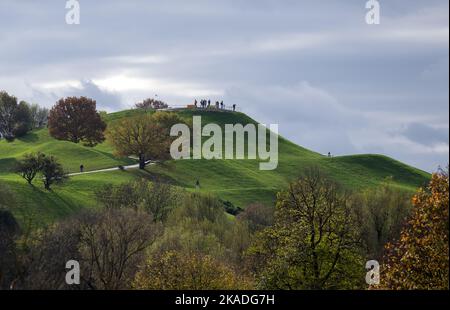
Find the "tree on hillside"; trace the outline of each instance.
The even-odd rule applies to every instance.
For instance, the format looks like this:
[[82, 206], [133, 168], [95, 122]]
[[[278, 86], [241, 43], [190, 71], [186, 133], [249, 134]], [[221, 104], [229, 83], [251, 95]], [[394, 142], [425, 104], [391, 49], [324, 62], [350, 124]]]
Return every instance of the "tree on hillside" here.
[[42, 107], [37, 104], [32, 104], [31, 103], [30, 108], [32, 123], [32, 128], [41, 128], [47, 125], [49, 113], [49, 109]]
[[119, 156], [127, 156], [136, 155], [139, 159], [139, 168], [144, 170], [146, 160], [160, 160], [168, 158], [170, 154], [170, 145], [174, 138], [170, 136], [170, 129], [172, 125], [179, 123], [183, 123], [183, 120], [173, 113], [165, 112], [157, 112], [151, 115], [140, 115], [135, 117], [122, 119], [110, 128], [107, 134], [109, 139], [115, 148], [116, 152]]
[[141, 102], [135, 104], [135, 107], [139, 109], [148, 110], [153, 109], [155, 110], [168, 108], [168, 106], [165, 102], [151, 98], [147, 98]]
[[19, 137], [23, 136], [27, 133], [32, 129], [32, 118], [31, 111], [29, 105], [25, 101], [21, 101], [16, 108], [14, 117], [15, 123], [13, 131], [14, 136]]
[[366, 253], [371, 259], [380, 260], [382, 259], [385, 244], [389, 241], [398, 239], [401, 231], [411, 210], [411, 194], [400, 191], [392, 186], [390, 177], [380, 186], [373, 188], [362, 193], [356, 197], [357, 203], [360, 207], [355, 209], [358, 215], [364, 244], [367, 248]]
[[82, 142], [88, 146], [93, 146], [104, 141], [104, 132], [106, 128], [106, 123], [102, 121], [100, 116], [96, 109], [96, 101], [85, 97], [68, 97], [64, 99], [60, 99], [50, 111], [48, 121], [49, 132], [51, 136], [57, 139], [70, 141], [76, 143]]
[[116, 186], [108, 185], [95, 192], [97, 200], [103, 204], [108, 209], [113, 209], [128, 208], [136, 210], [143, 210], [152, 215], [154, 221], [157, 222], [165, 220], [170, 210], [176, 206], [180, 195], [176, 188], [168, 184], [155, 181], [152, 182], [143, 179], [132, 182], [121, 184]]
[[387, 262], [380, 275], [381, 287], [389, 289], [449, 289], [449, 181], [448, 172], [434, 173], [427, 188], [419, 190], [412, 200], [414, 207], [412, 216], [402, 231], [398, 243], [387, 243]]
[[18, 104], [16, 97], [10, 95], [3, 90], [0, 94], [0, 135], [9, 141], [11, 141], [18, 137], [25, 135], [31, 128], [31, 114], [30, 109], [27, 103], [23, 101]]
[[250, 258], [261, 288], [276, 289], [352, 289], [361, 287], [364, 275], [361, 245], [351, 199], [346, 193], [342, 192], [336, 184], [325, 177], [318, 170], [311, 170], [296, 181], [290, 184], [288, 189], [278, 193], [276, 206], [274, 226], [257, 233], [254, 244], [249, 250]]
[[17, 98], [8, 94], [7, 92], [1, 90], [0, 95], [0, 133], [5, 139], [10, 140], [14, 139], [13, 129], [14, 130], [15, 121], [14, 117], [17, 106]]
[[37, 174], [42, 169], [44, 161], [45, 155], [39, 152], [35, 154], [31, 153], [32, 154], [26, 154], [23, 159], [18, 162], [16, 170], [18, 174], [20, 174], [26, 181], [27, 179], [28, 184], [32, 184], [32, 182]]
[[42, 175], [45, 189], [49, 190], [51, 189], [51, 185], [57, 182], [61, 182], [62, 180], [66, 178], [65, 173], [62, 166], [55, 157], [51, 156], [45, 156], [42, 158], [42, 162], [40, 171]]
[[56, 223], [47, 228], [34, 231], [26, 248], [22, 277], [16, 287], [23, 289], [73, 289], [75, 287], [66, 284], [65, 279], [66, 274], [65, 263], [69, 260], [77, 260], [80, 264], [80, 284], [75, 289], [129, 289], [139, 265], [143, 263], [145, 250], [150, 246], [161, 233], [161, 225], [153, 223], [151, 216], [144, 212], [127, 209], [100, 209], [102, 210], [85, 212]]

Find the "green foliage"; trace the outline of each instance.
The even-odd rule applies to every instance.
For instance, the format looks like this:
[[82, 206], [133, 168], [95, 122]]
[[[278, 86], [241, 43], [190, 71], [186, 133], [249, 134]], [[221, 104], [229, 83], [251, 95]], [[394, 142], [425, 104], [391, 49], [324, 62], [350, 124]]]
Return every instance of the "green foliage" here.
[[351, 199], [346, 193], [341, 191], [337, 185], [325, 177], [318, 170], [311, 170], [295, 182], [291, 183], [288, 189], [278, 194], [274, 226], [257, 233], [254, 244], [249, 250], [249, 255], [253, 262], [253, 267], [258, 279], [259, 287], [269, 289], [352, 289], [361, 287], [364, 273], [362, 250]]
[[388, 242], [398, 239], [401, 230], [412, 207], [410, 202], [411, 196], [410, 194], [396, 190], [392, 185], [389, 179], [380, 186], [365, 192], [355, 197], [355, 204], [358, 206], [354, 209], [358, 214], [359, 220], [359, 224], [366, 249], [367, 257], [369, 259], [381, 260], [384, 252], [384, 245]]
[[62, 166], [54, 156], [43, 156], [40, 171], [42, 175], [45, 189], [50, 190], [51, 185], [57, 182], [61, 182], [67, 177], [64, 171]]
[[[27, 187], [13, 171], [15, 164], [24, 154], [42, 152], [57, 157], [68, 173], [78, 172], [80, 164], [84, 165], [86, 171], [129, 165], [137, 162], [130, 158], [113, 156], [114, 149], [108, 140], [92, 148], [65, 141], [56, 140], [50, 136], [47, 129], [43, 128], [33, 131], [25, 136], [10, 143], [0, 139], [0, 180], [6, 183], [16, 195], [19, 203], [30, 210], [37, 210], [40, 217], [46, 221], [53, 220], [77, 212], [81, 209], [96, 208], [96, 201], [94, 192], [103, 186], [112, 183], [117, 184], [130, 181], [136, 178], [151, 178], [150, 173], [171, 181], [171, 184], [191, 190], [195, 189], [195, 179], [201, 180], [201, 193], [210, 193], [237, 206], [246, 206], [253, 203], [261, 203], [269, 206], [273, 205], [278, 191], [288, 186], [289, 182], [309, 166], [316, 165], [343, 184], [347, 189], [362, 190], [377, 186], [389, 176], [393, 176], [392, 185], [395, 190], [413, 192], [415, 188], [427, 182], [429, 178], [428, 174], [383, 156], [365, 155], [335, 157], [330, 159], [296, 145], [280, 137], [279, 144], [279, 167], [272, 171], [260, 171], [258, 168], [259, 160], [195, 160], [167, 161], [163, 164], [145, 166], [146, 171], [127, 170], [75, 176], [63, 184], [54, 186], [52, 192], [41, 191]], [[226, 113], [210, 111], [197, 111], [181, 110], [173, 112], [186, 122], [192, 119], [192, 115], [201, 115], [203, 123], [214, 122], [223, 127], [225, 123], [240, 124], [257, 123], [243, 113]], [[110, 126], [121, 120], [146, 113], [151, 114], [156, 112], [133, 109], [105, 115], [103, 120]]]
[[37, 104], [31, 104], [30, 107], [31, 118], [32, 120], [31, 125], [33, 129], [41, 128], [47, 125], [48, 121], [49, 111], [50, 110], [44, 107], [41, 107]]
[[10, 95], [4, 91], [0, 91], [0, 137], [4, 137], [7, 141], [13, 141], [17, 137], [21, 137], [25, 135], [28, 131], [32, 129], [32, 120], [31, 111], [29, 106], [26, 102], [22, 101], [18, 104], [16, 97]]
[[220, 200], [223, 204], [225, 211], [230, 214], [236, 216], [242, 211], [242, 208], [239, 207], [234, 205], [232, 202], [224, 200]]
[[251, 282], [238, 276], [234, 271], [223, 263], [208, 255], [203, 255], [198, 253], [168, 251], [159, 255], [155, 255], [148, 260], [145, 265], [137, 275], [135, 280], [133, 286], [138, 289], [188, 290], [247, 289], [251, 288]]
[[42, 170], [44, 162], [45, 155], [39, 152], [35, 154], [31, 153], [25, 154], [23, 159], [18, 162], [16, 170], [18, 174], [20, 174], [30, 185], [38, 173], [38, 172]]
[[29, 105], [25, 102], [21, 101], [17, 107], [15, 113], [15, 123], [13, 131], [14, 136], [17, 137], [21, 137], [28, 133], [32, 128], [32, 124], [33, 122], [31, 112]]
[[242, 267], [242, 255], [245, 248], [247, 248], [251, 240], [251, 236], [245, 224], [231, 220], [227, 217], [219, 200], [209, 195], [202, 195], [194, 193], [190, 193], [185, 195], [180, 201], [180, 205], [171, 212], [165, 224], [165, 228], [164, 235], [157, 241], [153, 247], [154, 253], [160, 253], [171, 250], [180, 251], [190, 251], [212, 256], [227, 263], [238, 267]]
[[159, 182], [150, 182], [144, 179], [139, 180], [115, 186], [111, 185], [107, 185], [96, 192], [97, 200], [102, 203], [105, 207], [110, 209], [127, 208], [131, 208], [135, 210], [144, 210], [153, 216], [154, 221], [158, 222], [165, 220], [168, 214], [179, 202], [181, 196], [181, 192], [175, 188], [167, 184]]
[[170, 128], [175, 124], [184, 122], [177, 114], [168, 112], [157, 112], [152, 114], [144, 114], [120, 120], [114, 123], [109, 129], [107, 135], [115, 150], [115, 154], [122, 156], [137, 156], [139, 159], [139, 168], [144, 170], [146, 160], [150, 159], [155, 160], [162, 160], [170, 158], [170, 146], [174, 138], [170, 136]]
[[57, 159], [53, 156], [47, 156], [40, 152], [35, 154], [33, 153], [25, 154], [24, 158], [17, 163], [16, 172], [24, 178], [30, 185], [36, 176], [39, 172], [41, 174], [45, 189], [50, 190], [51, 185], [54, 183], [60, 182], [67, 178], [67, 176], [62, 166]]

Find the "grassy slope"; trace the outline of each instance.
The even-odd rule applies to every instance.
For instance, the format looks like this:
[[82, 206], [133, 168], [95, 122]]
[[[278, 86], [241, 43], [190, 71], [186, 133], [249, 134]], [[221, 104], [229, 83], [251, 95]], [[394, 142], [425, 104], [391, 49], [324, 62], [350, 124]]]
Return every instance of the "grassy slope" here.
[[[200, 181], [202, 191], [211, 192], [240, 206], [244, 207], [249, 203], [258, 201], [269, 204], [274, 201], [277, 190], [284, 187], [304, 169], [313, 166], [318, 166], [349, 188], [362, 189], [377, 185], [387, 177], [392, 176], [394, 185], [401, 189], [411, 191], [427, 181], [429, 174], [384, 156], [376, 155], [358, 155], [329, 158], [298, 146], [280, 137], [279, 144], [279, 160], [278, 169], [271, 171], [259, 171], [259, 160], [193, 160], [171, 161], [161, 165], [147, 167], [152, 175], [160, 175], [178, 185], [193, 190], [196, 178]], [[67, 183], [55, 186], [52, 192], [45, 192], [37, 179], [34, 187], [27, 186], [23, 179], [11, 172], [11, 168], [18, 158], [29, 152], [41, 151], [58, 157], [69, 172], [76, 172], [81, 162], [87, 171], [134, 163], [131, 159], [113, 157], [112, 149], [107, 142], [94, 148], [86, 147], [68, 142], [53, 140], [45, 128], [34, 132], [21, 139], [11, 143], [0, 141], [0, 181], [4, 181], [16, 194], [19, 206], [36, 211], [45, 221], [58, 218], [84, 208], [97, 207], [93, 196], [94, 190], [105, 184], [112, 183], [116, 184], [140, 177], [150, 178], [150, 173], [143, 171], [116, 171], [72, 177]], [[182, 110], [176, 113], [189, 120], [193, 114], [201, 115], [203, 124], [213, 122], [223, 126], [226, 123], [257, 123], [244, 114]], [[129, 110], [107, 115], [107, 122], [113, 122], [123, 117], [128, 117], [140, 112], [135, 110]]]

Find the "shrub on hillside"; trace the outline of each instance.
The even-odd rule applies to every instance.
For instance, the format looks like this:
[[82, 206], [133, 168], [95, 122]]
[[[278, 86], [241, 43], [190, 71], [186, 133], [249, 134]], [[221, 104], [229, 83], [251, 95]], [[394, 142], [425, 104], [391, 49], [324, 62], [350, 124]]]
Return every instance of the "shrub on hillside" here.
[[115, 186], [111, 185], [107, 185], [96, 192], [96, 197], [99, 202], [109, 209], [130, 208], [136, 210], [142, 210], [152, 215], [154, 221], [156, 222], [165, 220], [169, 212], [178, 204], [181, 197], [180, 191], [166, 183], [156, 182], [150, 182], [143, 179]]
[[247, 279], [241, 277], [227, 265], [211, 256], [193, 252], [168, 251], [149, 258], [138, 273], [132, 285], [138, 289], [180, 290], [215, 290], [248, 289], [252, 287], [251, 282]]
[[153, 109], [155, 110], [168, 108], [168, 106], [165, 102], [151, 98], [146, 98], [148, 99], [145, 99], [141, 102], [135, 104], [135, 106], [137, 109], [141, 109], [146, 110]]
[[253, 203], [246, 207], [242, 212], [238, 214], [237, 218], [242, 221], [247, 222], [251, 231], [255, 232], [270, 226], [273, 224], [274, 212], [274, 208], [257, 203]]

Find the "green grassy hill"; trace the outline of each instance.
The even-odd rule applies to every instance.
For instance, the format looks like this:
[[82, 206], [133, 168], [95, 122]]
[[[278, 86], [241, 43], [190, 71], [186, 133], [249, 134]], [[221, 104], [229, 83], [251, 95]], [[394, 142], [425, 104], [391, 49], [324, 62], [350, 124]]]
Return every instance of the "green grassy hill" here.
[[[200, 180], [201, 191], [213, 193], [221, 199], [228, 200], [241, 208], [253, 202], [273, 203], [277, 191], [283, 188], [306, 168], [313, 166], [319, 167], [349, 189], [359, 190], [378, 185], [389, 176], [393, 178], [392, 184], [401, 190], [412, 191], [426, 182], [429, 178], [429, 174], [387, 157], [379, 155], [358, 155], [329, 158], [296, 145], [280, 137], [279, 142], [279, 158], [278, 169], [271, 171], [262, 171], [258, 170], [259, 160], [190, 160], [168, 161], [163, 164], [148, 166], [147, 171], [132, 170], [106, 172], [74, 176], [62, 185], [56, 185], [51, 192], [45, 191], [37, 179], [34, 186], [30, 186], [12, 171], [16, 161], [26, 153], [40, 151], [58, 158], [68, 172], [77, 172], [81, 163], [87, 171], [113, 167], [136, 163], [133, 159], [115, 157], [108, 141], [95, 147], [91, 148], [65, 141], [57, 141], [49, 136], [47, 129], [41, 129], [11, 143], [0, 140], [0, 182], [5, 182], [16, 195], [17, 207], [37, 213], [43, 220], [50, 221], [85, 208], [93, 208], [97, 207], [94, 197], [95, 190], [108, 183], [118, 184], [137, 178], [145, 178], [152, 179], [157, 176], [189, 190], [195, 190], [195, 180]], [[178, 110], [179, 115], [188, 120], [194, 115], [201, 115], [203, 124], [212, 122], [222, 125], [229, 123], [257, 123], [243, 113], [208, 111]], [[142, 112], [137, 110], [127, 110], [106, 115], [106, 121], [110, 123], [125, 117], [129, 117]], [[17, 210], [17, 217], [21, 216]]]

